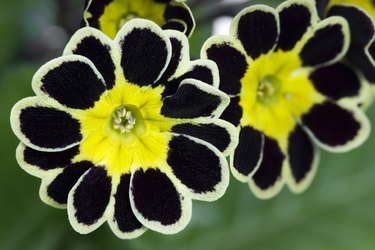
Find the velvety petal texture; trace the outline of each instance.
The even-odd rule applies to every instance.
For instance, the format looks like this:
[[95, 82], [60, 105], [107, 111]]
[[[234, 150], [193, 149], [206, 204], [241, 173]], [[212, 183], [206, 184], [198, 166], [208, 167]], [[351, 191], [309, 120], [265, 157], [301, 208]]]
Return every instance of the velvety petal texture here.
[[222, 92], [202, 83], [201, 81], [190, 79], [183, 81], [174, 95], [165, 97], [162, 109], [161, 111], [164, 116], [173, 118], [184, 119], [192, 119], [202, 117], [216, 117], [223, 112], [229, 101], [229, 97]]
[[246, 182], [248, 181], [248, 177], [256, 171], [259, 167], [263, 160], [264, 140], [264, 136], [262, 132], [258, 131], [253, 128], [249, 126], [245, 126], [240, 128], [239, 137], [239, 142], [233, 156], [232, 171], [236, 178], [241, 181]]
[[126, 174], [121, 176], [120, 183], [118, 184], [115, 196], [116, 201], [113, 213], [113, 220], [109, 220], [108, 222], [111, 227], [113, 231], [119, 238], [128, 239], [135, 238], [141, 235], [146, 229], [139, 220], [135, 217], [134, 213], [131, 207], [129, 193], [131, 174]]
[[112, 49], [111, 43], [110, 39], [106, 37], [101, 35], [100, 31], [93, 28], [86, 28], [78, 31], [74, 34], [65, 48], [64, 55], [80, 55], [90, 60], [95, 66], [103, 77], [106, 85], [106, 89], [110, 89], [114, 86], [116, 78], [115, 74], [116, 70], [115, 60], [116, 56], [115, 57], [116, 50]]
[[41, 199], [48, 204], [59, 207], [59, 206], [64, 207], [67, 205], [68, 195], [70, 191], [84, 173], [92, 167], [92, 163], [88, 162], [78, 162], [80, 163], [75, 163], [68, 165], [56, 176], [49, 182], [44, 182], [41, 187], [40, 192]]
[[76, 55], [73, 55], [53, 60], [49, 64], [42, 67], [40, 69], [34, 76], [33, 81], [33, 88], [35, 93], [40, 96], [47, 96], [55, 100], [66, 107], [77, 109], [85, 109], [92, 108], [95, 103], [106, 89], [105, 83], [101, 75], [90, 60], [84, 57]]
[[[82, 136], [80, 132], [80, 126], [79, 121], [61, 107], [55, 107], [37, 97], [28, 97], [18, 102], [13, 108], [11, 114], [11, 123], [14, 133], [20, 138], [23, 143], [32, 148], [51, 152], [64, 150], [72, 147], [78, 144], [82, 140]], [[59, 130], [59, 134], [55, 132]]]
[[[171, 46], [168, 38], [159, 34], [163, 31], [147, 28], [142, 29], [133, 27], [129, 24], [122, 29], [116, 36], [115, 41], [120, 45], [121, 51], [121, 61], [120, 63], [124, 73], [125, 78], [129, 81], [140, 86], [146, 86], [151, 85], [157, 81], [165, 70], [171, 58]], [[136, 26], [136, 22], [132, 22], [130, 23]], [[149, 26], [153, 25], [150, 21]]]
[[[209, 59], [190, 60], [188, 39], [183, 33], [173, 30], [164, 30], [152, 21], [141, 19], [134, 19], [125, 23], [113, 40], [97, 29], [86, 27], [77, 31], [67, 45], [62, 56], [47, 63], [38, 70], [33, 79], [32, 86], [36, 96], [23, 99], [14, 106], [11, 112], [11, 125], [14, 132], [21, 141], [17, 149], [16, 156], [19, 165], [27, 172], [41, 179], [40, 197], [46, 204], [59, 208], [67, 208], [70, 224], [78, 233], [85, 234], [92, 232], [106, 222], [117, 237], [124, 239], [137, 238], [149, 229], [165, 234], [174, 234], [184, 229], [191, 219], [192, 200], [214, 201], [223, 196], [229, 183], [229, 167], [225, 157], [232, 153], [238, 142], [236, 128], [230, 123], [219, 118], [230, 102], [230, 97], [219, 89], [219, 73], [217, 65]], [[165, 13], [169, 17], [177, 18], [176, 12], [188, 18], [189, 14], [183, 2], [157, 1], [160, 6], [169, 5]], [[101, 15], [100, 11], [106, 12], [115, 1], [101, 1], [105, 6], [92, 12], [94, 16]], [[88, 4], [99, 6], [98, 1], [87, 1]], [[191, 27], [192, 21], [186, 25]]]
[[106, 171], [103, 167], [95, 166], [88, 170], [78, 181], [74, 186], [69, 193], [68, 202], [68, 213], [70, 222], [75, 230], [83, 234], [91, 232], [105, 222], [105, 211], [106, 211], [110, 200], [111, 192], [111, 177], [108, 176]]
[[[273, 198], [286, 185], [295, 193], [303, 192], [312, 182], [319, 163], [319, 147], [332, 152], [346, 152], [359, 146], [368, 138], [370, 127], [368, 119], [358, 106], [363, 100], [364, 91], [363, 77], [343, 58], [359, 44], [368, 42], [358, 40], [365, 39], [370, 32], [366, 26], [362, 29], [353, 30], [354, 15], [349, 14], [350, 10], [343, 7], [331, 9], [342, 15], [333, 15], [321, 21], [314, 1], [289, 0], [282, 3], [275, 9], [264, 5], [254, 5], [244, 9], [235, 17], [231, 25], [229, 36], [214, 36], [208, 39], [203, 46], [201, 53], [202, 58], [213, 60], [219, 68], [220, 80], [219, 88], [230, 96], [230, 104], [222, 114], [221, 118], [235, 125], [239, 136], [238, 145], [230, 157], [230, 167], [235, 178], [242, 182], [247, 182], [255, 196], [264, 199]], [[363, 18], [357, 11], [358, 22], [364, 23]], [[355, 33], [358, 37], [351, 42]]]
[[183, 229], [187, 224], [191, 217], [191, 199], [183, 195], [176, 187], [167, 175], [158, 170], [150, 169], [145, 172], [141, 170], [133, 173], [131, 183], [130, 192], [132, 208], [136, 216], [143, 224], [147, 224], [149, 228], [168, 234], [177, 232]]
[[317, 22], [317, 16], [314, 9], [312, 5], [306, 5], [301, 2], [290, 1], [285, 4], [279, 6], [278, 8], [280, 24], [281, 33], [278, 42], [278, 48], [285, 51], [293, 49], [294, 47], [308, 30], [310, 29], [311, 25]]
[[276, 11], [272, 8], [265, 5], [257, 5], [257, 6], [250, 8], [245, 9], [236, 16], [233, 21], [231, 31], [231, 35], [235, 37], [239, 40], [249, 56], [254, 59], [260, 56], [261, 54], [266, 53], [275, 47], [279, 37], [279, 27], [280, 29], [279, 20]]
[[[330, 18], [332, 19], [327, 19], [320, 22], [314, 26], [315, 30], [312, 36], [304, 45], [300, 53], [301, 58], [304, 66], [318, 66], [322, 64], [329, 64], [332, 62], [337, 61], [338, 58], [342, 58], [347, 50], [349, 45], [349, 38], [347, 35], [349, 31], [346, 21], [344, 19], [334, 18]], [[321, 41], [324, 41], [324, 46], [321, 46]]]

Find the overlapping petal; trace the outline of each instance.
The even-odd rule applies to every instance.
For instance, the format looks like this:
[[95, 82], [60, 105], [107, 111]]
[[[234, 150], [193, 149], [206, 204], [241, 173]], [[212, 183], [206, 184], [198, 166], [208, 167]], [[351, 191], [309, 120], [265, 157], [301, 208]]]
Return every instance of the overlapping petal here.
[[114, 85], [116, 80], [116, 68], [119, 52], [120, 51], [111, 44], [113, 43], [107, 36], [103, 36], [101, 32], [93, 28], [87, 28], [79, 30], [74, 34], [65, 48], [63, 55], [80, 55], [90, 60], [95, 66], [103, 77], [106, 85], [107, 89], [111, 89]]
[[316, 7], [321, 18], [325, 18], [334, 16], [338, 16], [344, 18], [348, 22], [350, 31], [350, 45], [344, 59], [339, 63], [349, 63], [350, 69], [357, 77], [361, 84], [360, 87], [359, 94], [354, 99], [352, 96], [346, 99], [352, 100], [365, 108], [366, 108], [373, 98], [373, 85], [375, 82], [375, 62], [371, 52], [371, 44], [373, 43], [375, 35], [374, 15], [375, 11], [374, 5], [369, 1], [347, 1], [343, 2], [334, 0], [326, 1], [316, 0]]
[[182, 119], [197, 119], [201, 117], [212, 118], [216, 118], [221, 115], [221, 114], [229, 103], [229, 97], [222, 92], [198, 80], [192, 79], [183, 80], [174, 95], [165, 97], [163, 103], [161, 113], [166, 117]]

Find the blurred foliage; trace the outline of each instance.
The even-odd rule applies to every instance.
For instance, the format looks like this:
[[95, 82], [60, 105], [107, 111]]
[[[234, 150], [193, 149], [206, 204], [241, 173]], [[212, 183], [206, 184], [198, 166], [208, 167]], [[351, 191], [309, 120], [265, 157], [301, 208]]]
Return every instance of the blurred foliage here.
[[[225, 196], [215, 203], [194, 202], [192, 222], [179, 234], [170, 236], [162, 235], [149, 231], [136, 240], [126, 241], [117, 239], [106, 225], [89, 235], [80, 235], [73, 231], [68, 221], [66, 210], [53, 209], [41, 202], [38, 195], [40, 181], [24, 172], [16, 163], [14, 154], [18, 141], [11, 131], [9, 123], [9, 112], [14, 103], [23, 97], [33, 95], [30, 84], [33, 75], [42, 63], [59, 55], [63, 48], [52, 47], [44, 40], [52, 38], [44, 33], [52, 27], [59, 27], [60, 39], [66, 32], [66, 39], [76, 27], [82, 7], [82, 1], [18, 0], [0, 0], [0, 7], [0, 147], [0, 157], [2, 164], [0, 171], [0, 250], [46, 250], [145, 249], [276, 249], [332, 250], [375, 249], [375, 153], [375, 135], [372, 135], [368, 142], [358, 149], [346, 154], [339, 155], [323, 153], [319, 171], [311, 187], [303, 195], [293, 195], [286, 189], [277, 197], [268, 201], [257, 200], [249, 191], [247, 186], [231, 178], [231, 184]], [[207, 22], [199, 26], [191, 42], [193, 56], [198, 57], [200, 47], [210, 34], [211, 24]], [[191, 1], [198, 20], [204, 20], [205, 14], [212, 13], [207, 0]], [[375, 108], [371, 108], [368, 112], [369, 117], [375, 123]], [[68, 13], [77, 22], [72, 22], [71, 18], [64, 17], [63, 13]], [[227, 14], [234, 10], [227, 9]]]

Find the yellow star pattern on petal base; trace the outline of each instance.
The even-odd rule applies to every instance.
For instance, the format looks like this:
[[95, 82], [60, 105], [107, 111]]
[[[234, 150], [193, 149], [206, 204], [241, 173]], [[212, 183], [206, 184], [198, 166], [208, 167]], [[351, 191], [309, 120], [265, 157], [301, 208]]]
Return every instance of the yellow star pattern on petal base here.
[[[142, 168], [151, 168], [160, 167], [166, 160], [170, 135], [162, 132], [168, 131], [173, 125], [178, 122], [174, 119], [166, 118], [159, 113], [162, 107], [161, 94], [164, 87], [149, 88], [151, 87], [141, 87], [125, 82], [126, 83], [117, 84], [97, 101], [94, 107], [88, 110], [81, 110], [73, 112], [73, 116], [80, 121], [81, 127], [81, 132], [84, 138], [80, 145], [80, 153], [73, 161], [90, 161], [97, 165], [104, 165], [111, 176], [115, 176], [130, 172], [132, 166]], [[133, 125], [121, 131], [121, 127], [115, 121], [120, 117], [116, 114], [124, 110], [129, 113], [127, 120], [131, 116]], [[129, 119], [122, 123], [126, 126]]]
[[279, 50], [276, 52], [272, 52], [262, 55], [253, 62], [249, 63], [250, 66], [241, 81], [242, 88], [240, 96], [240, 105], [243, 110], [243, 116], [241, 120], [241, 126], [251, 126], [256, 129], [263, 131], [266, 135], [279, 141], [282, 146], [286, 146], [286, 140], [288, 136], [293, 130], [298, 120], [303, 114], [307, 113], [314, 104], [325, 100], [314, 88], [308, 77], [309, 73], [309, 68], [303, 68], [299, 55], [294, 51], [286, 52]]

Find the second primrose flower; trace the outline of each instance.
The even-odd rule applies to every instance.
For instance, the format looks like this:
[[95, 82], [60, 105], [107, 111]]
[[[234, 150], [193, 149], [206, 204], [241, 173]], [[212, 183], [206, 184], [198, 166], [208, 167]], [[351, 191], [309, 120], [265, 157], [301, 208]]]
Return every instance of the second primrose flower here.
[[[221, 117], [237, 126], [239, 135], [239, 143], [231, 158], [232, 172], [237, 179], [243, 182], [248, 182], [255, 195], [261, 198], [270, 198], [277, 194], [286, 183], [293, 192], [303, 192], [311, 182], [317, 169], [319, 156], [316, 145], [331, 152], [345, 152], [361, 145], [369, 136], [370, 124], [363, 112], [353, 105], [325, 94], [338, 91], [340, 98], [345, 97], [345, 93], [352, 94], [346, 87], [350, 85], [344, 83], [346, 79], [337, 74], [335, 67], [327, 67], [342, 59], [349, 47], [349, 30], [347, 22], [342, 17], [331, 17], [320, 21], [315, 6], [309, 1], [284, 1], [276, 10], [264, 5], [255, 5], [243, 10], [235, 17], [230, 30], [230, 36], [214, 36], [206, 42], [202, 51], [202, 57], [215, 61], [219, 67], [220, 77], [220, 89], [231, 96], [231, 103]], [[325, 81], [328, 75], [333, 81]]]
[[17, 151], [17, 160], [25, 171], [42, 179], [40, 194], [42, 201], [59, 208], [67, 208], [70, 222], [75, 230], [81, 233], [89, 233], [107, 221], [115, 234], [121, 238], [136, 238], [148, 228], [166, 234], [176, 233], [184, 228], [190, 220], [192, 199], [212, 201], [222, 196], [228, 186], [229, 170], [225, 157], [231, 152], [237, 143], [236, 129], [228, 122], [218, 119], [229, 102], [229, 97], [218, 89], [218, 71], [216, 65], [208, 60], [190, 61], [188, 41], [182, 33], [170, 30], [164, 31], [153, 22], [141, 19], [135, 19], [126, 23], [113, 41], [94, 28], [83, 28], [74, 35], [65, 50], [63, 56], [45, 64], [34, 76], [32, 86], [36, 96], [23, 99], [14, 106], [11, 115], [11, 127], [21, 141]]

